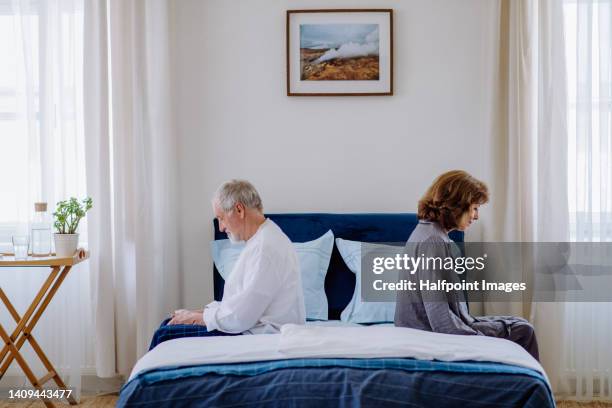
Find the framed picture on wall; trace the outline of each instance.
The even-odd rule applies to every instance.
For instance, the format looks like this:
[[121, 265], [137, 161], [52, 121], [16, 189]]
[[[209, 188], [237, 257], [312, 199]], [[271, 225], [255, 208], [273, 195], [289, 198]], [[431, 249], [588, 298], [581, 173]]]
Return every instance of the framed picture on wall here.
[[286, 15], [287, 96], [340, 96], [393, 95], [393, 26], [391, 9], [324, 9], [322, 10], [288, 10]]

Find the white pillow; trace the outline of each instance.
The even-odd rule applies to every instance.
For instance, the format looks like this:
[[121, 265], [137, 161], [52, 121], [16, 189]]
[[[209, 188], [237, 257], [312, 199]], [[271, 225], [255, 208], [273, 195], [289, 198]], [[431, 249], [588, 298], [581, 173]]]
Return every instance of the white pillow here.
[[361, 300], [361, 252], [362, 242], [346, 240], [337, 237], [336, 244], [343, 259], [347, 266], [356, 276], [355, 290], [352, 298], [350, 302], [341, 314], [341, 321], [355, 323], [385, 323], [394, 321], [395, 307], [396, 302], [365, 302]]
[[[300, 243], [293, 243], [297, 253], [300, 267], [306, 314], [307, 319], [314, 320], [328, 320], [328, 303], [324, 288], [325, 280], [333, 248], [334, 238], [333, 232], [330, 230], [316, 240]], [[229, 239], [211, 241], [211, 248], [213, 260], [221, 276], [226, 282], [245, 245], [246, 244], [232, 244]]]

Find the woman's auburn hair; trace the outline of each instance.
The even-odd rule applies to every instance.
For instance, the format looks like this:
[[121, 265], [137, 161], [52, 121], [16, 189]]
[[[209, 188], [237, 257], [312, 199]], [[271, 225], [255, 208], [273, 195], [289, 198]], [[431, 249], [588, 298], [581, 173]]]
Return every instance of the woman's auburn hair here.
[[472, 204], [483, 204], [489, 201], [488, 189], [485, 183], [476, 179], [468, 173], [462, 170], [455, 170], [444, 173], [437, 177], [418, 203], [418, 219], [423, 220], [437, 222], [446, 230], [450, 230], [456, 228], [459, 220], [464, 213], [467, 212]]

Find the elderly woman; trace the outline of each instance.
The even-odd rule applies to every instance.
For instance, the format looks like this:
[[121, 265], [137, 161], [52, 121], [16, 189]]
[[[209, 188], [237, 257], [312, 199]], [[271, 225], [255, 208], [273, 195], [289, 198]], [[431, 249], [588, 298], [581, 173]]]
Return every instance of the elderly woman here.
[[[424, 291], [398, 291], [395, 315], [395, 325], [442, 333], [466, 335], [483, 335], [502, 338], [516, 342], [524, 348], [535, 358], [539, 358], [537, 342], [533, 327], [525, 319], [511, 316], [495, 316], [473, 317], [469, 312], [462, 292]], [[424, 256], [443, 259], [453, 255], [453, 245], [447, 234], [454, 230], [466, 231], [478, 217], [479, 206], [488, 202], [488, 190], [485, 184], [464, 171], [457, 170], [447, 172], [439, 176], [429, 188], [418, 204], [418, 213], [419, 223], [409, 238], [405, 248], [409, 256]], [[440, 270], [428, 270], [420, 268], [411, 276], [403, 276], [402, 278], [422, 280], [433, 280], [442, 276]], [[458, 281], [457, 273], [452, 272], [443, 276], [446, 280]]]

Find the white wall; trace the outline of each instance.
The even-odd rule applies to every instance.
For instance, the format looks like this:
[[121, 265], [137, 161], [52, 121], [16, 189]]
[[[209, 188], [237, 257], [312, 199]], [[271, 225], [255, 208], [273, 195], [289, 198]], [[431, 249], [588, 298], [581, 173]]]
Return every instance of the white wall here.
[[[201, 307], [212, 298], [212, 266], [208, 244], [212, 237], [210, 197], [220, 183], [231, 178], [247, 178], [259, 189], [267, 212], [414, 212], [418, 199], [436, 175], [448, 169], [461, 168], [487, 180], [483, 158], [488, 136], [486, 117], [488, 110], [485, 93], [488, 62], [486, 41], [490, 19], [487, 0], [351, 1], [330, 0], [279, 1], [275, 0], [180, 0], [175, 3], [176, 22], [177, 94], [182, 215], [181, 224], [183, 292], [186, 307]], [[366, 8], [394, 8], [395, 95], [379, 97], [287, 97], [285, 85], [285, 10], [305, 8]]]

